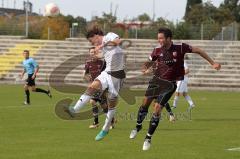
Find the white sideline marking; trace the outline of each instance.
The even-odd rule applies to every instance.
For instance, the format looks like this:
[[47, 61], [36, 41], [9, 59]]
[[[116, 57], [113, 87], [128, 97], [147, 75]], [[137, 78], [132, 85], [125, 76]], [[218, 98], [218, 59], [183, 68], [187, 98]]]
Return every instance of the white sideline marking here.
[[226, 150], [230, 151], [240, 151], [240, 147], [236, 147], [238, 148], [230, 148]]

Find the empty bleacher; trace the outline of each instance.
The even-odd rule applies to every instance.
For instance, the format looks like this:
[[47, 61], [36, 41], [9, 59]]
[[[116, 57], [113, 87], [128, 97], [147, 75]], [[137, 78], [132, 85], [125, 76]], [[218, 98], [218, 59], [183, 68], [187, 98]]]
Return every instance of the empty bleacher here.
[[[21, 84], [24, 82], [18, 77], [22, 70], [21, 62], [23, 59], [21, 55], [24, 48], [30, 50], [32, 56], [36, 59], [40, 66], [40, 71], [38, 75], [37, 82], [38, 84], [45, 85], [49, 84], [49, 78], [51, 77], [50, 83], [62, 85], [63, 81], [68, 84], [79, 85], [86, 84], [83, 79], [84, 63], [88, 55], [88, 49], [90, 45], [85, 39], [77, 38], [64, 41], [31, 40], [28, 39], [2, 37], [0, 40], [0, 84]], [[240, 91], [240, 42], [222, 41], [200, 41], [188, 40], [186, 41], [174, 41], [177, 42], [185, 42], [203, 49], [214, 59], [222, 64], [222, 69], [219, 71], [213, 70], [208, 63], [196, 54], [188, 54], [187, 62], [190, 69], [190, 80], [189, 87], [192, 89], [219, 90]], [[141, 66], [147, 59], [153, 48], [157, 44], [157, 40], [141, 40], [131, 39], [132, 46], [124, 50], [126, 57], [126, 62], [127, 78], [124, 85], [136, 88], [146, 88], [146, 87], [151, 76], [145, 76], [141, 75]]]

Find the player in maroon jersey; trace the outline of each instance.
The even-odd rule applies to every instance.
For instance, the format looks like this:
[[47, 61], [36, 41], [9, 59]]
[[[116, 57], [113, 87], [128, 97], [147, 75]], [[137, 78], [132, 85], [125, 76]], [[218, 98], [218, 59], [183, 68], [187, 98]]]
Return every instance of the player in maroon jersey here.
[[[167, 102], [164, 106], [169, 115], [169, 121], [171, 122], [175, 122], [175, 117], [173, 112], [169, 103]], [[151, 74], [156, 71], [157, 67], [157, 65], [158, 65], [156, 61], [151, 65], [153, 66], [149, 67], [147, 71], [146, 70], [144, 74], [146, 74], [144, 75]], [[148, 103], [147, 103], [146, 107], [149, 107], [151, 105], [152, 101]]]
[[[94, 50], [95, 48], [93, 47], [89, 49], [90, 55], [90, 58], [86, 61], [85, 66], [85, 71], [84, 78], [89, 82], [95, 81], [93, 80], [100, 75], [102, 71], [106, 68], [106, 64], [104, 60], [99, 59], [92, 56], [91, 55], [93, 55], [95, 50]], [[100, 91], [96, 93], [95, 93], [92, 98], [91, 97], [90, 103], [92, 106], [92, 108], [94, 120], [93, 124], [89, 126], [90, 129], [97, 128], [99, 125], [98, 114], [99, 116], [99, 109], [97, 105], [98, 102], [100, 104], [102, 108], [104, 113], [107, 113], [108, 111], [107, 100], [106, 95], [106, 91], [102, 92]], [[113, 128], [114, 122], [115, 121], [113, 118], [112, 124], [110, 128]]]
[[146, 62], [143, 67], [142, 71], [144, 74], [149, 72], [149, 68], [153, 65], [154, 62], [157, 62], [157, 67], [154, 73], [153, 78], [149, 81], [149, 85], [146, 91], [144, 99], [142, 104], [139, 109], [138, 114], [136, 128], [131, 131], [130, 138], [134, 139], [139, 131], [142, 129], [142, 123], [148, 112], [149, 106], [154, 99], [155, 101], [154, 108], [154, 112], [150, 121], [148, 132], [145, 138], [143, 146], [143, 150], [149, 150], [151, 145], [151, 138], [155, 131], [159, 123], [161, 112], [163, 107], [168, 101], [170, 99], [176, 88], [176, 81], [183, 80], [184, 76], [184, 55], [187, 53], [194, 53], [199, 55], [210, 63], [215, 70], [220, 70], [221, 66], [220, 64], [215, 62], [208, 56], [206, 52], [196, 47], [193, 47], [189, 45], [184, 43], [180, 44], [174, 44], [172, 41], [172, 33], [170, 29], [166, 28], [160, 28], [158, 32], [158, 37], [159, 47], [154, 48], [152, 53], [149, 58], [150, 61]]

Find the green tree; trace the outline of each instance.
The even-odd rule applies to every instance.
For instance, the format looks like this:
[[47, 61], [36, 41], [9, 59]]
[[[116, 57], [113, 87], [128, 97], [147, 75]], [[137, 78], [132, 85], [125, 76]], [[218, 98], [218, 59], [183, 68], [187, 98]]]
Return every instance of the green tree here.
[[226, 25], [230, 23], [235, 19], [233, 15], [232, 17], [230, 10], [225, 8], [216, 8], [212, 3], [208, 2], [201, 5], [195, 5], [188, 14], [188, 15], [189, 16], [185, 17], [185, 21], [190, 24], [199, 25], [203, 23], [218, 23], [224, 25]]
[[138, 20], [143, 22], [144, 21], [150, 21], [151, 20], [150, 16], [146, 13], [142, 13], [144, 14], [139, 15], [137, 19], [138, 19]]
[[79, 16], [75, 18], [74, 19], [73, 23], [78, 23], [78, 27], [77, 25], [76, 30], [77, 36], [84, 36], [86, 32], [87, 22], [88, 21], [84, 18], [80, 16]]
[[238, 22], [240, 22], [240, 6], [239, 2], [240, 2], [239, 0], [224, 0], [224, 1], [220, 6], [219, 8], [221, 9], [225, 9], [230, 11], [232, 16], [234, 16], [235, 20]]
[[111, 14], [113, 13], [109, 13], [109, 14], [104, 12], [103, 13], [102, 17], [98, 17], [98, 16], [93, 17], [92, 21], [90, 21], [90, 25], [89, 28], [93, 27], [91, 26], [96, 26], [96, 25], [101, 28], [102, 28], [104, 32], [107, 32], [112, 31], [112, 30], [116, 23], [117, 19], [117, 17], [113, 15]]
[[191, 37], [189, 30], [189, 26], [188, 24], [184, 22], [179, 22], [181, 23], [177, 23], [174, 30], [173, 31], [173, 38], [176, 39], [190, 39]]
[[62, 16], [67, 23], [68, 21], [69, 26], [72, 26], [72, 23], [76, 22], [75, 21], [74, 17], [72, 15], [68, 15], [66, 16], [62, 15]]
[[116, 23], [117, 17], [113, 15], [111, 14], [113, 13], [108, 13], [110, 14], [103, 12], [102, 18], [104, 22], [109, 23], [107, 24]]
[[157, 18], [158, 19], [154, 22], [154, 26], [155, 25], [158, 27], [168, 27], [174, 25], [173, 22], [170, 21], [161, 17]]
[[195, 5], [201, 5], [202, 4], [202, 0], [187, 0], [187, 3], [185, 11], [185, 17], [187, 17], [189, 12], [190, 12]]
[[235, 19], [231, 12], [228, 8], [219, 8], [215, 7], [210, 1], [201, 5], [196, 5], [192, 7], [190, 12], [189, 12], [187, 17], [185, 17], [185, 20], [188, 26], [189, 26], [188, 29], [191, 34], [190, 38], [193, 39], [200, 39], [201, 36], [200, 31], [202, 26], [203, 26], [204, 32], [203, 39], [209, 39], [209, 40], [216, 36], [221, 30], [221, 27], [224, 26], [228, 25], [234, 21]]

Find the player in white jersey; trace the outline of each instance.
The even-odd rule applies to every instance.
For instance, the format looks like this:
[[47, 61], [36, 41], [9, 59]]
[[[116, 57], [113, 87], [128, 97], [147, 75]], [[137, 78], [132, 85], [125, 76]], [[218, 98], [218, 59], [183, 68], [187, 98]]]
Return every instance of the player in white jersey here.
[[188, 85], [187, 87], [189, 79], [188, 77], [189, 71], [189, 70], [188, 66], [186, 62], [184, 62], [184, 68], [185, 72], [184, 79], [185, 80], [177, 81], [177, 87], [173, 103], [173, 108], [176, 108], [178, 103], [179, 97], [181, 95], [183, 95], [186, 100], [188, 101], [189, 105], [189, 110], [190, 110], [195, 106], [191, 98], [188, 94]]
[[122, 50], [119, 46], [121, 41], [118, 35], [114, 33], [109, 33], [104, 36], [102, 31], [98, 28], [94, 28], [88, 31], [86, 37], [93, 46], [95, 46], [95, 52], [91, 55], [100, 58], [104, 57], [104, 59], [106, 62], [106, 66], [105, 70], [101, 72], [101, 73], [89, 86], [84, 94], [80, 98], [74, 107], [70, 107], [66, 110], [73, 118], [76, 113], [79, 113], [82, 108], [87, 104], [96, 91], [101, 91], [108, 90], [108, 111], [104, 126], [100, 132], [96, 137], [95, 140], [98, 141], [104, 138], [108, 134], [110, 126], [111, 126], [111, 122], [115, 114], [116, 110], [115, 108], [117, 104], [118, 95], [121, 87], [122, 87], [124, 78], [126, 77], [124, 69], [125, 66], [124, 61], [124, 55]]

